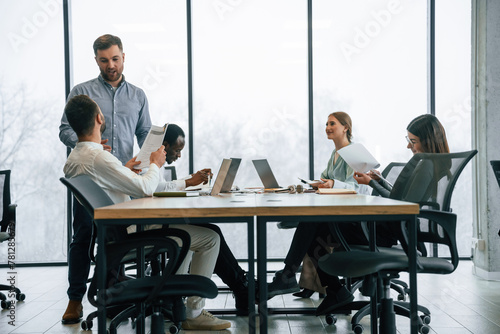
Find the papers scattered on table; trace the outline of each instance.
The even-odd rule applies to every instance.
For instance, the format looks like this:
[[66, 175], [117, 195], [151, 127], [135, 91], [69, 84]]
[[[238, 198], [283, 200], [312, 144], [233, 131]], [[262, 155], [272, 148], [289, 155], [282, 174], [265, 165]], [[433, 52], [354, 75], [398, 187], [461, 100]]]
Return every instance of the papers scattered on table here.
[[339, 154], [354, 171], [361, 172], [365, 173], [380, 166], [379, 162], [377, 161], [363, 145], [359, 143], [353, 143], [353, 144], [346, 146], [338, 151]]
[[167, 128], [168, 124], [166, 124], [162, 127], [153, 125], [152, 126], [137, 156], [136, 161], [141, 161], [141, 164], [133, 167], [136, 169], [142, 169], [148, 167], [150, 164], [150, 154], [158, 150], [163, 143], [164, 136]]
[[197, 191], [166, 191], [164, 192], [155, 192], [154, 191], [153, 196], [158, 197], [189, 197], [198, 196], [201, 194]]
[[356, 191], [351, 189], [335, 188], [318, 188], [317, 193], [320, 194], [356, 194]]

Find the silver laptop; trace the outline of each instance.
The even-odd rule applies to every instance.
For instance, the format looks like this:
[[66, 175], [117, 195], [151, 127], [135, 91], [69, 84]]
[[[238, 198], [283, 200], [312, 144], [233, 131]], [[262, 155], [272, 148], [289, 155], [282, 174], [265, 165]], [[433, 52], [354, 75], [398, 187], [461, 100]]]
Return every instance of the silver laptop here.
[[219, 195], [221, 192], [223, 186], [227, 177], [231, 164], [231, 159], [223, 159], [215, 180], [214, 184], [210, 193], [211, 196]]
[[268, 159], [259, 159], [257, 160], [252, 160], [252, 161], [261, 180], [264, 186], [264, 188], [268, 189], [277, 188], [281, 188], [278, 183], [275, 177], [267, 160]]
[[225, 179], [222, 185], [220, 192], [223, 193], [227, 193], [231, 191], [233, 183], [239, 167], [241, 160], [240, 158], [231, 158], [231, 163]]

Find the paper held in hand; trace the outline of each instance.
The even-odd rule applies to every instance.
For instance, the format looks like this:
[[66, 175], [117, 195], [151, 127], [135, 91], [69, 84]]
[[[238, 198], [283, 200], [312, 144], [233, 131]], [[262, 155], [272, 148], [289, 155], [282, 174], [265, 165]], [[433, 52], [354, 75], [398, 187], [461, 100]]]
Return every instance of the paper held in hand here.
[[152, 126], [144, 142], [138, 155], [137, 156], [136, 161], [141, 161], [140, 165], [133, 167], [136, 169], [142, 169], [148, 167], [150, 164], [150, 155], [159, 149], [163, 142], [164, 137], [166, 130], [168, 126], [168, 123], [163, 126], [164, 127], [158, 126], [152, 125]]
[[338, 151], [339, 154], [344, 160], [353, 170], [357, 172], [361, 172], [365, 173], [380, 166], [379, 162], [377, 161], [363, 145], [359, 143], [354, 143], [344, 147]]

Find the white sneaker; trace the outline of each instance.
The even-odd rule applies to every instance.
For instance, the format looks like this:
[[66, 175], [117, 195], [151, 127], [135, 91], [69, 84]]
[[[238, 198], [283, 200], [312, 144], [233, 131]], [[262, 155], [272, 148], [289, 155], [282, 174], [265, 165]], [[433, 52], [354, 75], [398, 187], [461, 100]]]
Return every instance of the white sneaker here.
[[202, 313], [198, 317], [190, 319], [186, 319], [182, 324], [182, 329], [187, 330], [223, 330], [231, 327], [231, 323], [228, 321], [222, 320], [216, 317], [207, 311], [202, 309]]

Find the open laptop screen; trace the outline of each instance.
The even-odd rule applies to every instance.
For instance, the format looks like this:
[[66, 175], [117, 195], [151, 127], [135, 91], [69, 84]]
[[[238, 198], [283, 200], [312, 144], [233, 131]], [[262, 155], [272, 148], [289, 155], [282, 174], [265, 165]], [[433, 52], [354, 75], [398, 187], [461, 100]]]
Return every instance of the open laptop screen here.
[[240, 158], [231, 158], [231, 163], [226, 177], [224, 181], [220, 191], [221, 193], [225, 193], [230, 192], [236, 175], [240, 164], [241, 160]]
[[231, 159], [223, 159], [223, 160], [220, 167], [214, 184], [210, 193], [211, 196], [217, 195], [220, 193], [223, 185], [227, 176], [229, 169], [231, 165]]
[[275, 178], [267, 159], [260, 159], [256, 160], [252, 160], [253, 163], [261, 180], [263, 184], [266, 189], [275, 188], [280, 188], [279, 184], [278, 183]]

